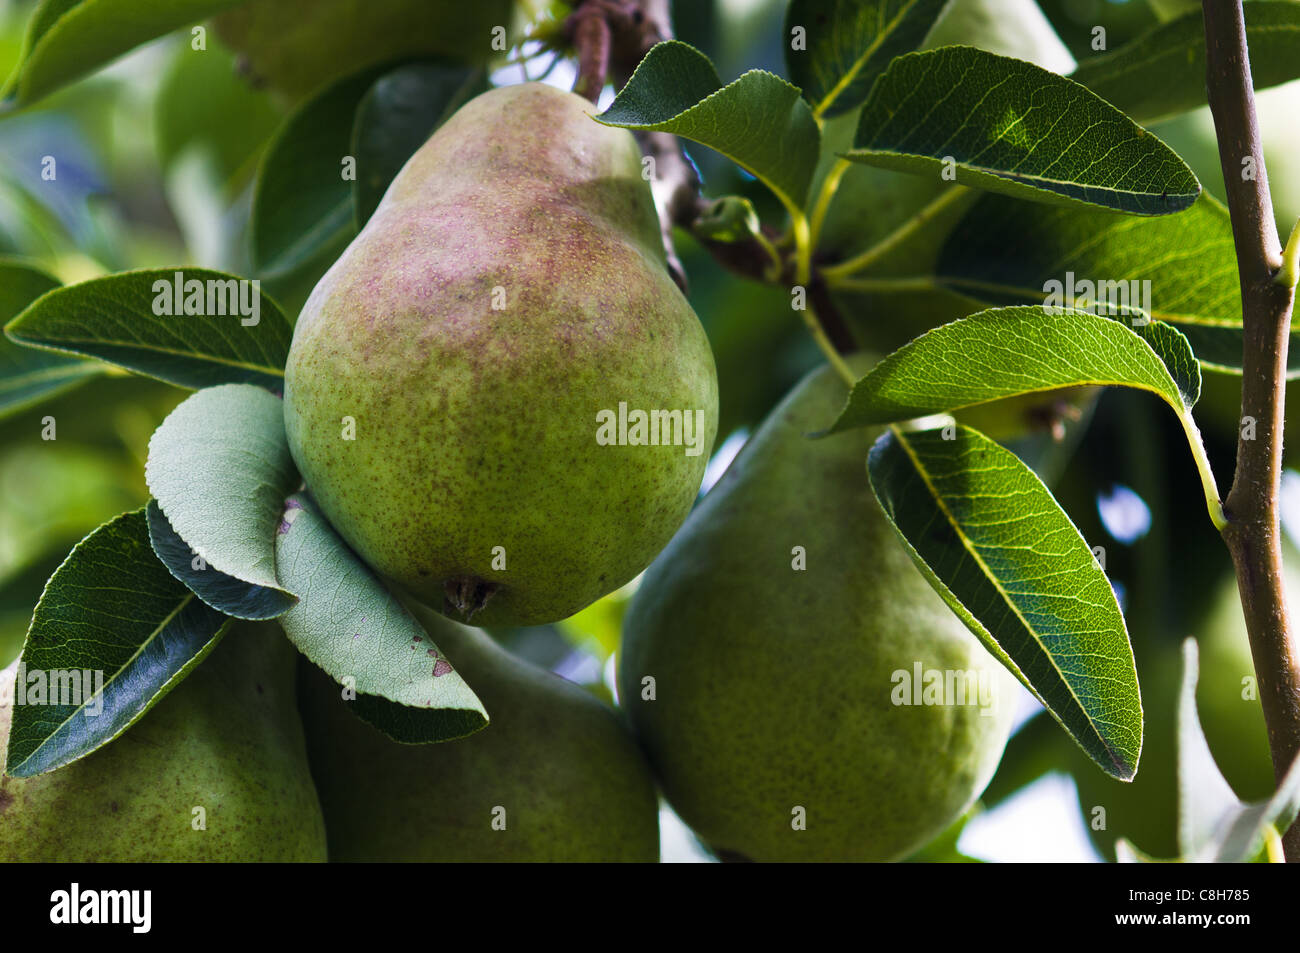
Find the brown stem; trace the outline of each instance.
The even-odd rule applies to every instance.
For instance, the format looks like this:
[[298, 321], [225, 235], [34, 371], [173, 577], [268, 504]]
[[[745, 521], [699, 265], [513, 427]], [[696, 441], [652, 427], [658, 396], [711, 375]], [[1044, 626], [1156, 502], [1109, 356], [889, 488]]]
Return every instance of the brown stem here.
[[595, 104], [598, 100], [606, 82], [609, 71], [612, 42], [612, 36], [605, 6], [602, 2], [583, 2], [572, 14], [569, 23], [573, 45], [578, 54], [578, 71], [573, 91]]
[[835, 303], [825, 282], [815, 274], [809, 288], [809, 297], [822, 326], [828, 337], [840, 354], [851, 354], [858, 350], [858, 343]]
[[[1273, 282], [1283, 252], [1276, 231], [1258, 127], [1241, 0], [1203, 0], [1207, 49], [1207, 85], [1209, 102], [1215, 123], [1238, 263], [1244, 333], [1241, 427], [1234, 480], [1223, 506], [1228, 522], [1222, 533], [1235, 566], [1276, 776], [1279, 782], [1300, 751], [1300, 654], [1290, 634], [1284, 590], [1278, 510], [1282, 452], [1285, 381], [1293, 291]], [[1282, 836], [1287, 861], [1300, 863], [1300, 823]]]
[[[653, 160], [650, 167], [650, 180], [660, 221], [661, 231], [669, 272], [685, 294], [688, 288], [686, 274], [672, 242], [673, 226], [688, 228], [699, 215], [702, 204], [699, 194], [699, 181], [694, 168], [687, 159], [676, 136], [661, 132], [642, 132], [637, 134], [644, 154]], [[611, 65], [615, 83], [621, 89], [644, 56], [655, 44], [673, 37], [668, 0], [606, 0], [605, 7], [613, 38]]]

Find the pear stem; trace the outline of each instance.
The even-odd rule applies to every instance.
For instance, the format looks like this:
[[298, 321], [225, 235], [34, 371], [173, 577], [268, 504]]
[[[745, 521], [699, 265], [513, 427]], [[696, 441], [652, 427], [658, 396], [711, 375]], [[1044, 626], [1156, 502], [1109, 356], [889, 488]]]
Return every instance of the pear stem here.
[[881, 259], [919, 231], [935, 217], [954, 203], [961, 200], [970, 191], [963, 186], [953, 186], [937, 198], [918, 211], [914, 216], [879, 242], [850, 259], [821, 268], [822, 272], [832, 281], [848, 277], [862, 271]]
[[609, 72], [612, 37], [606, 11], [601, 3], [586, 2], [579, 6], [572, 15], [571, 26], [574, 46], [578, 54], [578, 70], [573, 92], [582, 96], [594, 104], [598, 102]]

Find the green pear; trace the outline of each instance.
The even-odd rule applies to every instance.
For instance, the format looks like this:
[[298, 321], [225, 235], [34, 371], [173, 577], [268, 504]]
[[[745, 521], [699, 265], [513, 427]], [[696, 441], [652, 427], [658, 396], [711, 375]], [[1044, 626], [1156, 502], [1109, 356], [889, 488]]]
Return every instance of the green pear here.
[[399, 173], [368, 224], [313, 291], [297, 323], [286, 368], [285, 419], [292, 454], [327, 518], [365, 562], [428, 604], [489, 627], [538, 624], [567, 617], [627, 582], [648, 564], [685, 519], [699, 488], [716, 430], [717, 388], [713, 359], [700, 323], [667, 272], [658, 224], [635, 140], [628, 132], [595, 123], [583, 98], [542, 84], [525, 84], [490, 91], [470, 101], [443, 125]]
[[[302, 728], [294, 697], [295, 651], [275, 626], [237, 623], [206, 659], [123, 735], [85, 757], [55, 771], [27, 779], [0, 776], [0, 861], [79, 862], [166, 862], [325, 861], [326, 845], [323, 818], [307, 765]], [[17, 669], [17, 662], [0, 674], [0, 754], [7, 750], [12, 713], [12, 689]]]
[[310, 664], [301, 666], [301, 694], [310, 758], [326, 817], [332, 861], [658, 861], [658, 807], [653, 781], [644, 760], [616, 712], [585, 690], [508, 653], [481, 630], [468, 628], [414, 606], [437, 644], [483, 701], [490, 719], [488, 726], [467, 738], [439, 744], [405, 745], [394, 742], [350, 713], [340, 687]]
[[[770, 415], [645, 575], [629, 609], [619, 667], [620, 696], [673, 808], [724, 859], [764, 861], [881, 861], [902, 858], [942, 832], [969, 807], [991, 777], [1006, 744], [1015, 703], [1012, 678], [963, 626], [913, 565], [869, 487], [865, 459], [878, 430], [859, 430], [812, 441], [805, 435], [826, 429], [845, 404], [847, 387], [826, 367], [807, 376]], [[952, 681], [953, 693], [921, 693], [937, 674]]]
[[494, 54], [492, 29], [506, 28], [506, 42], [512, 42], [512, 0], [475, 0], [471, 3], [445, 0], [249, 0], [213, 18], [214, 33], [239, 57], [240, 69], [255, 86], [267, 88], [291, 102], [301, 99], [332, 80], [374, 65], [407, 57], [433, 54], [451, 56], [466, 62], [484, 62]]

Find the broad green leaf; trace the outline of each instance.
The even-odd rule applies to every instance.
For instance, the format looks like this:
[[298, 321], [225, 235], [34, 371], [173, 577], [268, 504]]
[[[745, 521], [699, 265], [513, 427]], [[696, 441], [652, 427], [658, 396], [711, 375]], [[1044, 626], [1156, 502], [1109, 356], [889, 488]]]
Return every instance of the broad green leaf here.
[[771, 73], [753, 69], [724, 87], [709, 58], [684, 42], [665, 41], [652, 48], [606, 112], [595, 117], [600, 123], [627, 128], [663, 131], [706, 145], [738, 163], [770, 187], [790, 210], [802, 208], [819, 155], [819, 132], [817, 123], [798, 89]]
[[251, 226], [253, 259], [260, 274], [284, 274], [312, 259], [318, 251], [355, 233], [352, 180], [344, 177], [352, 171], [346, 163], [357, 161], [352, 152], [352, 130], [359, 105], [376, 80], [392, 67], [370, 67], [328, 86], [299, 107], [283, 125], [264, 153], [256, 179]]
[[282, 580], [301, 597], [299, 603], [278, 619], [288, 636], [309, 659], [339, 683], [351, 678], [356, 697], [354, 712], [397, 741], [405, 743], [437, 742], [463, 737], [485, 726], [488, 720], [482, 704], [430, 638], [427, 632], [362, 561], [345, 545], [306, 494], [295, 494], [286, 502], [283, 519], [276, 536], [276, 554]]
[[883, 359], [853, 387], [846, 407], [830, 432], [945, 412], [1011, 396], [1080, 385], [1127, 386], [1150, 391], [1165, 400], [1181, 418], [1189, 413], [1199, 395], [1200, 371], [1186, 341], [1174, 329], [1152, 322], [1131, 328], [1128, 316], [1111, 317], [1080, 311], [1039, 306], [1021, 306], [986, 310], [928, 331]]
[[[793, 0], [788, 9], [785, 23], [786, 62], [790, 77], [813, 107], [814, 115], [830, 117], [852, 110], [865, 100], [873, 83], [894, 57], [915, 50], [935, 23], [948, 0]], [[806, 49], [793, 49], [792, 30], [803, 28]]]
[[0, 110], [21, 108], [92, 71], [145, 42], [187, 25], [197, 23], [226, 8], [238, 5], [242, 0], [43, 0], [29, 19], [22, 56], [0, 95]]
[[448, 61], [414, 62], [397, 68], [378, 79], [365, 95], [357, 108], [352, 133], [352, 153], [357, 159], [357, 177], [353, 185], [355, 225], [359, 230], [373, 213], [393, 179], [406, 162], [445, 120], [469, 99], [488, 88], [486, 74], [482, 69]]
[[154, 499], [145, 507], [150, 541], [155, 554], [174, 576], [209, 606], [227, 615], [240, 619], [263, 620], [275, 618], [289, 609], [298, 600], [282, 590], [255, 585], [225, 574], [210, 566], [175, 531]]
[[[116, 517], [80, 542], [51, 578], [36, 607], [20, 663], [20, 688], [25, 686], [27, 704], [15, 704], [5, 771], [12, 777], [29, 777], [66, 765], [118, 737], [170, 691], [210, 652], [226, 629], [227, 618], [206, 605], [173, 577], [151, 551], [144, 509]], [[49, 688], [41, 697], [33, 694], [42, 683]]]
[[[1240, 296], [1234, 244], [1228, 212], [1221, 203], [1206, 193], [1189, 210], [1174, 216], [1135, 218], [1096, 210], [1057, 207], [991, 195], [974, 205], [947, 239], [934, 269], [940, 281], [956, 292], [994, 304], [1043, 302], [1050, 281], [1075, 288], [1076, 295], [1086, 292], [1086, 284], [1139, 282], [1144, 307], [1154, 319], [1173, 325], [1187, 337], [1201, 365], [1240, 373], [1242, 341]], [[1289, 371], [1300, 372], [1300, 347], [1289, 351]]]
[[276, 575], [275, 538], [285, 499], [301, 482], [289, 451], [283, 420], [283, 400], [253, 385], [232, 384], [202, 390], [185, 399], [164, 421], [151, 438], [145, 472], [147, 484], [171, 527], [210, 567], [246, 583], [275, 591], [282, 600], [293, 601], [291, 591], [280, 585]]
[[1198, 679], [1198, 652], [1195, 640], [1188, 638], [1183, 643], [1184, 672], [1179, 701], [1178, 724], [1179, 850], [1183, 860], [1194, 862], [1229, 863], [1248, 862], [1264, 849], [1266, 838], [1290, 827], [1300, 809], [1300, 758], [1292, 765], [1275, 793], [1266, 801], [1252, 804], [1241, 802], [1223, 777], [1211, 753], [1200, 722], [1195, 696]]
[[[1159, 25], [1115, 51], [1084, 59], [1070, 78], [1081, 83], [1140, 123], [1147, 124], [1206, 105], [1206, 61], [1204, 25], [1199, 3], [1197, 9], [1169, 22]], [[1243, 6], [1254, 88], [1258, 90], [1300, 78], [1300, 5], [1292, 0], [1255, 0]]]
[[1122, 780], [1134, 777], [1141, 749], [1142, 713], [1135, 665], [1124, 622], [1111, 586], [1081, 535], [1040, 480], [1016, 456], [971, 428], [956, 424], [950, 429], [908, 433], [893, 427], [876, 442], [869, 453], [868, 470], [871, 486], [920, 571], [982, 643], [1041, 700], [1051, 714], [1105, 772]]
[[1161, 215], [1179, 211], [1193, 204], [1201, 188], [1192, 171], [1169, 147], [1085, 87], [1033, 64], [969, 47], [948, 47], [897, 57], [877, 81], [862, 111], [852, 150], [845, 157], [872, 165], [938, 177], [950, 169], [956, 183], [1037, 201], [1087, 207], [1102, 207], [1139, 215]]
[[234, 193], [252, 175], [258, 153], [277, 128], [283, 116], [270, 96], [255, 90], [237, 70], [235, 56], [216, 43], [209, 43], [207, 50], [196, 50], [186, 43], [177, 48], [161, 80], [153, 109], [159, 162], [165, 173], [190, 150], [204, 150], [210, 157], [219, 181]]
[[273, 389], [283, 388], [283, 371], [292, 335], [292, 328], [276, 303], [260, 291], [260, 284], [208, 269], [188, 268], [181, 270], [151, 270], [124, 272], [54, 290], [40, 298], [5, 327], [6, 336], [19, 343], [90, 356], [186, 388], [196, 389], [226, 383], [249, 383]]
[[[101, 372], [103, 368], [97, 363], [21, 346], [0, 336], [0, 417], [16, 411], [44, 397], [48, 397], [70, 388]], [[42, 271], [16, 261], [0, 260], [0, 324], [14, 317], [40, 296], [59, 286], [58, 281]]]

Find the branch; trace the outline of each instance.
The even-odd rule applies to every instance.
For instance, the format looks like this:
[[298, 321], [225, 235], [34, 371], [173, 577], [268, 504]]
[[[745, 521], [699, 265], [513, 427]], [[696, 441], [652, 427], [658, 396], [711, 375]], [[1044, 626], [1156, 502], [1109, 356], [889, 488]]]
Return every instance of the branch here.
[[[1241, 428], [1234, 481], [1223, 506], [1228, 521], [1222, 533], [1234, 563], [1267, 727], [1276, 780], [1280, 781], [1300, 751], [1300, 654], [1290, 634], [1284, 590], [1278, 511], [1283, 432], [1283, 406], [1293, 290], [1273, 281], [1283, 259], [1273, 214], [1257, 121], [1241, 0], [1203, 0], [1207, 53], [1207, 94], [1215, 123], [1238, 264], [1244, 327]], [[1287, 861], [1300, 863], [1300, 824], [1293, 825], [1283, 838]]]
[[573, 46], [578, 54], [578, 69], [573, 91], [587, 99], [594, 104], [598, 102], [606, 82], [609, 69], [612, 38], [603, 3], [597, 2], [586, 2], [577, 7], [571, 16], [566, 28], [571, 32]]

